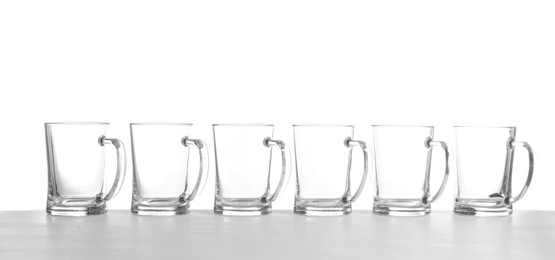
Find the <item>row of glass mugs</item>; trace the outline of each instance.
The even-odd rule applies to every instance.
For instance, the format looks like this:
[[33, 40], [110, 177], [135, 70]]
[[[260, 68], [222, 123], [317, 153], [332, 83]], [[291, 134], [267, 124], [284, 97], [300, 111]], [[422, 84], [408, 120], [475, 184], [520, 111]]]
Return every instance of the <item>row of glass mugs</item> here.
[[[106, 202], [117, 194], [123, 183], [126, 166], [125, 148], [121, 140], [104, 137], [109, 123], [45, 123], [48, 164], [48, 189], [47, 212], [54, 215], [90, 215], [106, 213]], [[202, 192], [208, 173], [208, 154], [206, 144], [201, 140], [190, 138], [192, 124], [168, 123], [132, 123], [131, 130], [133, 165], [133, 184], [132, 213], [147, 215], [170, 215], [187, 213], [191, 201]], [[286, 143], [273, 137], [273, 124], [214, 124], [213, 128], [216, 163], [216, 178], [214, 212], [223, 215], [260, 215], [270, 213], [272, 204], [288, 181], [291, 161], [289, 148]], [[454, 208], [455, 213], [467, 215], [511, 215], [512, 204], [524, 196], [532, 179], [534, 161], [531, 147], [525, 142], [515, 142], [516, 127], [474, 127], [456, 126], [457, 181]], [[430, 213], [430, 205], [442, 194], [449, 175], [449, 151], [445, 142], [434, 140], [434, 126], [406, 126], [383, 125], [373, 126], [375, 179], [374, 213], [388, 215], [424, 215]], [[354, 140], [354, 125], [293, 125], [296, 162], [296, 188], [294, 212], [303, 215], [343, 215], [351, 212], [351, 203], [358, 198], [365, 184], [369, 167], [369, 150], [365, 142]], [[512, 192], [512, 166], [516, 146], [525, 148], [529, 155], [529, 171], [525, 185], [515, 197]], [[430, 191], [430, 175], [432, 148], [438, 146], [445, 152], [445, 166], [442, 184], [434, 195]], [[104, 176], [105, 144], [112, 144], [117, 150], [117, 168], [114, 181], [109, 186]], [[351, 190], [352, 152], [355, 145], [363, 155], [362, 180], [355, 190]], [[274, 190], [270, 190], [272, 146], [281, 154], [281, 169], [279, 173], [279, 182]], [[188, 164], [191, 145], [198, 150], [200, 162], [196, 182], [190, 183]]]

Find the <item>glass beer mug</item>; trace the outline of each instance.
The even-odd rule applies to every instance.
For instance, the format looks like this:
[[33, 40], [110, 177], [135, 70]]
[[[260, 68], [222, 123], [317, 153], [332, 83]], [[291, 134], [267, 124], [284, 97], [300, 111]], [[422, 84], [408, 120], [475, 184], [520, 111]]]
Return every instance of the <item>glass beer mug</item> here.
[[[512, 214], [513, 209], [512, 205], [524, 196], [532, 180], [534, 164], [534, 158], [532, 148], [527, 142], [516, 142], [516, 127], [481, 127], [455, 126], [456, 140], [457, 180], [454, 208], [455, 213], [463, 215], [492, 216], [504, 216]], [[517, 147], [525, 148], [528, 153], [529, 163], [528, 175], [523, 188], [517, 195], [513, 197], [512, 186], [512, 177], [514, 154]]]
[[[290, 170], [290, 150], [284, 141], [272, 139], [274, 126], [269, 124], [213, 124], [216, 165], [216, 184], [214, 212], [221, 215], [262, 215], [271, 213], [271, 202], [277, 199], [280, 192], [287, 182]], [[281, 153], [281, 172], [280, 179], [274, 191], [270, 191], [270, 174], [272, 151], [274, 146]]]
[[[81, 216], [102, 214], [106, 212], [106, 202], [116, 196], [123, 184], [126, 167], [126, 157], [124, 144], [119, 139], [107, 138], [106, 133], [109, 123], [79, 123], [45, 123], [47, 155], [48, 163], [48, 180], [47, 213], [55, 215]], [[105, 148], [107, 144], [114, 146], [117, 152], [117, 167], [115, 177], [112, 183], [105, 179]]]
[[[359, 197], [366, 181], [368, 168], [368, 155], [366, 143], [362, 141], [353, 140], [354, 126], [350, 125], [293, 125], [294, 133], [297, 181], [294, 213], [302, 215], [343, 215], [351, 213], [351, 203]], [[360, 146], [363, 157], [363, 171], [361, 180], [355, 193], [351, 195], [351, 171], [353, 146]]]
[[[397, 215], [404, 216], [429, 214], [431, 210], [431, 205], [442, 193], [448, 180], [449, 170], [449, 155], [448, 148], [445, 142], [433, 140], [434, 136], [434, 126], [388, 125], [373, 125], [375, 165], [375, 184], [374, 213], [385, 215]], [[445, 152], [445, 164], [443, 181], [437, 192], [432, 195], [430, 191], [430, 176], [433, 146], [440, 146]]]
[[[134, 171], [133, 178], [133, 194], [131, 211], [136, 214], [143, 215], [172, 215], [185, 214], [189, 212], [189, 203], [200, 194], [205, 184], [208, 173], [208, 153], [206, 145], [202, 140], [190, 138], [193, 124], [184, 123], [130, 123], [132, 143], [133, 167]], [[197, 178], [191, 178], [188, 167], [190, 146], [196, 147], [199, 154], [199, 169]], [[193, 180], [197, 180], [191, 186], [190, 182]]]

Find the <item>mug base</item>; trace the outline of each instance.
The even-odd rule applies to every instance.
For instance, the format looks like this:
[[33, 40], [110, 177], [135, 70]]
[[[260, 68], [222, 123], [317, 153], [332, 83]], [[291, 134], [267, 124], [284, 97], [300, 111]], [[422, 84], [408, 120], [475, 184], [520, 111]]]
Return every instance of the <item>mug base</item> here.
[[271, 213], [271, 209], [267, 208], [247, 208], [225, 207], [221, 206], [219, 207], [215, 207], [214, 209], [214, 213], [219, 215], [230, 216], [253, 216], [266, 215]]
[[478, 199], [456, 198], [453, 212], [458, 215], [479, 216], [506, 216], [511, 215], [513, 210], [512, 205], [506, 198], [498, 198]]
[[454, 213], [458, 215], [475, 216], [507, 216], [511, 215], [513, 211], [512, 208], [495, 208], [479, 207], [463, 205], [456, 205], [453, 211]]
[[253, 216], [266, 215], [271, 213], [272, 209], [270, 203], [262, 203], [260, 199], [256, 198], [257, 199], [226, 199], [216, 200], [214, 207], [214, 213], [219, 215], [232, 216]]
[[99, 215], [107, 213], [105, 206], [99, 207], [75, 207], [55, 206], [47, 206], [46, 212], [51, 215], [58, 216], [80, 216]]
[[142, 215], [167, 216], [189, 214], [189, 203], [185, 202], [180, 197], [162, 198], [142, 198], [135, 196], [132, 203], [131, 211], [133, 214]]
[[166, 207], [151, 207], [137, 206], [133, 206], [131, 210], [132, 213], [137, 215], [154, 216], [165, 216], [182, 215], [190, 213], [189, 208], [188, 206], [178, 207], [174, 207], [170, 206]]
[[379, 200], [375, 201], [373, 208], [373, 212], [378, 215], [397, 216], [421, 216], [425, 215], [430, 214], [431, 210], [430, 204], [424, 205], [420, 199], [415, 200], [405, 199], [396, 199], [398, 200], [391, 199], [386, 200]]
[[338, 216], [350, 214], [352, 211], [350, 203], [344, 203], [339, 199], [296, 199], [295, 204], [294, 213], [299, 215], [314, 216]]
[[79, 216], [98, 215], [105, 214], [107, 211], [105, 202], [98, 203], [97, 197], [80, 198], [70, 197], [56, 197], [49, 195], [47, 202], [46, 212], [51, 215], [62, 216]]

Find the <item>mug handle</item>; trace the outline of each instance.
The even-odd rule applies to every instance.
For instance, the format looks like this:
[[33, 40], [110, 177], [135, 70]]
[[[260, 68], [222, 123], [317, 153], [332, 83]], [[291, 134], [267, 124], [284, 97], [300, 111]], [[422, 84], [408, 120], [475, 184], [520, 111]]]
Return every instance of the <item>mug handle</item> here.
[[[445, 156], [445, 171], [443, 180], [441, 185], [439, 189], [436, 193], [429, 201], [431, 203], [438, 199], [443, 192], [447, 183], [449, 175], [449, 154], [448, 147], [446, 143], [442, 141], [434, 141], [430, 138], [428, 138], [425, 143], [426, 147], [430, 148], [433, 146], [439, 146], [444, 150]], [[430, 162], [428, 162], [428, 165], [430, 165]]]
[[196, 184], [190, 194], [186, 197], [186, 201], [191, 201], [195, 199], [201, 193], [205, 186], [208, 174], [209, 166], [208, 153], [206, 143], [199, 139], [191, 139], [186, 136], [181, 140], [182, 145], [189, 148], [189, 145], [194, 145], [198, 150], [200, 163], [198, 175]]
[[517, 196], [513, 197], [510, 198], [511, 203], [514, 203], [521, 199], [526, 193], [530, 185], [533, 176], [534, 164], [534, 158], [533, 151], [530, 145], [526, 142], [517, 142], [513, 140], [510, 144], [510, 149], [514, 149], [517, 147], [521, 147], [525, 148], [528, 152], [529, 158], [529, 167], [527, 179], [524, 186], [521, 191]]
[[279, 182], [275, 190], [272, 194], [268, 196], [268, 201], [275, 201], [279, 195], [282, 189], [284, 189], [288, 182], [290, 174], [291, 163], [291, 157], [290, 150], [286, 143], [280, 140], [274, 140], [267, 136], [263, 141], [263, 145], [267, 147], [276, 146], [280, 149], [282, 162], [281, 167], [281, 174]]
[[[350, 197], [346, 198], [350, 202], [354, 202], [360, 195], [365, 185], [367, 178], [368, 168], [368, 148], [365, 142], [364, 141], [354, 140], [350, 138], [352, 137], [347, 137], [349, 138], [346, 138], [344, 143], [346, 147], [350, 148], [354, 146], [356, 146], [360, 147], [363, 154], [364, 160], [364, 165], [362, 179], [360, 184], [355, 194]], [[349, 163], [349, 173], [348, 177], [350, 181], [350, 161]]]
[[116, 149], [117, 155], [117, 166], [115, 179], [111, 188], [108, 193], [104, 194], [101, 200], [103, 201], [107, 201], [111, 199], [118, 194], [121, 188], [124, 181], [126, 169], [127, 162], [126, 157], [125, 147], [122, 141], [118, 139], [114, 138], [107, 138], [103, 134], [98, 140], [99, 144], [102, 146], [109, 144], [113, 145]]

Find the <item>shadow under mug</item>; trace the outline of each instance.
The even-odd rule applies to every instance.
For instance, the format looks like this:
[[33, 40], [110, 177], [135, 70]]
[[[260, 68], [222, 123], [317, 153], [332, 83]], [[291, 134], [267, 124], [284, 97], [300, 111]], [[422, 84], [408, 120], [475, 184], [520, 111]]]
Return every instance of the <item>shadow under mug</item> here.
[[[193, 124], [181, 123], [131, 123], [130, 127], [132, 144], [133, 166], [134, 171], [133, 178], [133, 194], [131, 211], [136, 214], [143, 215], [175, 215], [188, 213], [190, 201], [194, 200], [202, 191], [208, 174], [208, 153], [206, 145], [202, 140], [190, 138]], [[199, 155], [199, 168], [197, 177], [192, 179], [188, 172], [190, 145], [197, 147]], [[194, 180], [194, 185], [188, 184]]]
[[[280, 192], [287, 182], [290, 170], [290, 150], [284, 141], [272, 139], [274, 126], [269, 124], [214, 124], [213, 128], [216, 163], [216, 183], [214, 213], [222, 215], [262, 215], [271, 213], [271, 202], [277, 199]], [[278, 148], [281, 155], [281, 173], [279, 181], [274, 191], [270, 192], [270, 175], [272, 152], [272, 147]]]
[[[45, 123], [46, 142], [48, 165], [48, 180], [47, 213], [55, 215], [81, 216], [102, 214], [106, 212], [106, 202], [117, 195], [123, 183], [126, 169], [126, 158], [124, 145], [119, 139], [105, 138], [108, 123], [92, 123], [82, 122], [69, 123], [62, 122], [58, 123]], [[117, 168], [114, 182], [108, 187], [106, 186], [105, 173], [105, 144], [112, 144], [117, 150]]]
[[[512, 214], [512, 205], [526, 194], [533, 176], [534, 160], [532, 148], [528, 143], [515, 141], [516, 135], [516, 127], [481, 127], [455, 126], [456, 140], [457, 180], [454, 208], [454, 213], [464, 215], [489, 216], [504, 216]], [[518, 195], [513, 196], [512, 189], [512, 176], [515, 147], [524, 147], [528, 153], [529, 162], [528, 175], [523, 188]]]
[[[373, 209], [374, 213], [384, 215], [408, 216], [429, 214], [431, 210], [431, 205], [442, 193], [448, 180], [449, 170], [449, 154], [447, 144], [442, 141], [434, 141], [434, 126], [391, 125], [373, 125], [375, 168], [375, 193]], [[445, 164], [443, 182], [434, 196], [430, 194], [430, 174], [433, 150], [433, 146], [440, 146], [445, 152]]]
[[[366, 142], [353, 140], [354, 126], [350, 125], [293, 125], [296, 163], [296, 191], [294, 213], [302, 215], [343, 215], [351, 213], [351, 203], [360, 196], [366, 181], [368, 169], [368, 155]], [[363, 156], [363, 172], [361, 181], [355, 193], [351, 195], [352, 146], [360, 146]]]

